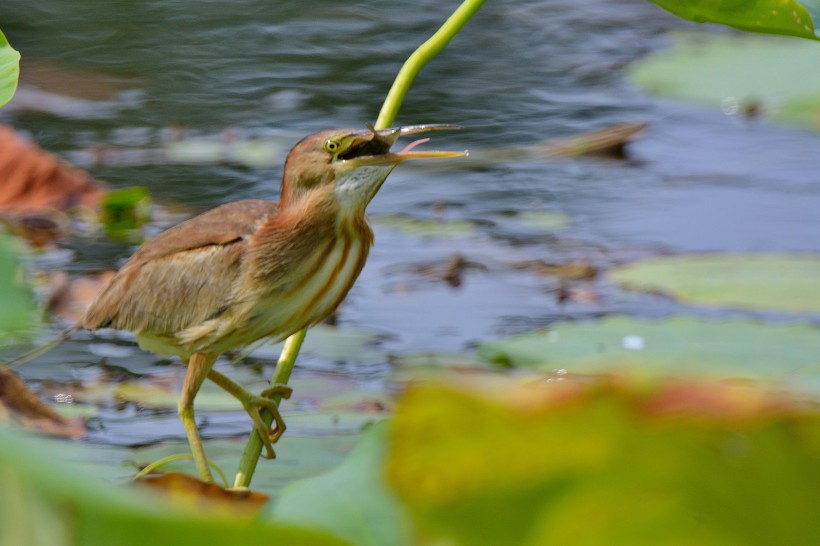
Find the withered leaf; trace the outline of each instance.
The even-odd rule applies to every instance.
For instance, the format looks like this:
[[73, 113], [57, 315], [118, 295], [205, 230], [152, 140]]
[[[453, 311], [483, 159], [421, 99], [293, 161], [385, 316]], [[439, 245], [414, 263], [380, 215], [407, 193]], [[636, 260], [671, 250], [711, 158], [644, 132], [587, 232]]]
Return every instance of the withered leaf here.
[[137, 484], [149, 487], [167, 496], [172, 502], [202, 510], [208, 510], [220, 513], [251, 518], [267, 503], [268, 497], [264, 494], [246, 489], [226, 489], [214, 483], [204, 482], [188, 475], [176, 472], [161, 474], [153, 474], [136, 480]]
[[80, 419], [65, 419], [50, 406], [41, 400], [37, 395], [30, 391], [23, 381], [12, 371], [5, 369], [0, 369], [0, 421], [14, 422], [26, 428], [50, 435], [72, 438], [82, 437], [86, 431], [84, 421]]

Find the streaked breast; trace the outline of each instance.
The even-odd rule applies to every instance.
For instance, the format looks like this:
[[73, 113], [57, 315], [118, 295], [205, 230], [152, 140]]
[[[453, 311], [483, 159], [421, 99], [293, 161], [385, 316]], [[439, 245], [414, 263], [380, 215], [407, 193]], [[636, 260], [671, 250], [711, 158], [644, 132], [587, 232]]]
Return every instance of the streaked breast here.
[[349, 222], [339, 225], [336, 237], [318, 244], [302, 262], [289, 271], [286, 282], [272, 286], [272, 290], [254, 304], [252, 309], [230, 335], [230, 345], [248, 344], [263, 337], [282, 339], [303, 328], [311, 326], [323, 320], [335, 310], [350, 290], [365, 264], [372, 238], [372, 233], [367, 225]]

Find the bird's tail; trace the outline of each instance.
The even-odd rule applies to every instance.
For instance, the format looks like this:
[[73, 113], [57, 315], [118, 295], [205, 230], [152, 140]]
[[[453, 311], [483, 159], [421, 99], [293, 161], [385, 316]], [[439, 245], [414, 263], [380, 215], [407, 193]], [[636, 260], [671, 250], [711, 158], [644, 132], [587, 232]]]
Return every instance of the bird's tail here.
[[60, 332], [56, 337], [41, 345], [19, 356], [8, 362], [0, 363], [0, 367], [10, 369], [17, 367], [52, 350], [66, 341], [80, 328], [77, 326], [73, 326]]

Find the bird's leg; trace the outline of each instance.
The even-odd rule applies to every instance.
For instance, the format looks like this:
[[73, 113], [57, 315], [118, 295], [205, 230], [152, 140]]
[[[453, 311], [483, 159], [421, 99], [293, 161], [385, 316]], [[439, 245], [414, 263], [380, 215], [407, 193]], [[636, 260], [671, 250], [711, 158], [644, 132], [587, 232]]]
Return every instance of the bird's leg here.
[[[286, 426], [277, 407], [281, 398], [289, 398], [292, 392], [291, 388], [286, 385], [275, 385], [265, 390], [259, 395], [255, 395], [228, 377], [215, 370], [210, 370], [208, 378], [240, 401], [252, 420], [255, 428], [266, 450], [265, 458], [272, 459], [276, 456], [272, 446], [284, 433]], [[264, 421], [260, 413], [260, 408], [267, 408], [271, 414], [276, 425], [275, 429], [271, 432], [269, 427]]]
[[196, 423], [194, 413], [194, 399], [205, 379], [208, 375], [218, 355], [202, 353], [194, 353], [189, 358], [187, 372], [182, 389], [178, 407], [179, 412], [188, 440], [198, 474], [203, 481], [212, 482], [213, 480]]

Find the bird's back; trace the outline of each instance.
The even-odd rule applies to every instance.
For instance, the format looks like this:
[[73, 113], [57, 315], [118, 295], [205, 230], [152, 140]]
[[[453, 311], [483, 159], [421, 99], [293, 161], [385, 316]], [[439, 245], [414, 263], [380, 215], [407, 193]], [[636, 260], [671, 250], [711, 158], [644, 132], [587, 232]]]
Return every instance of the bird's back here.
[[277, 214], [277, 203], [259, 200], [248, 200], [230, 203], [216, 208], [169, 229], [140, 248], [123, 266], [87, 310], [81, 325], [90, 330], [107, 327], [157, 335], [170, 335], [205, 320], [229, 303], [231, 288], [240, 271], [242, 256], [252, 235], [258, 226]]

